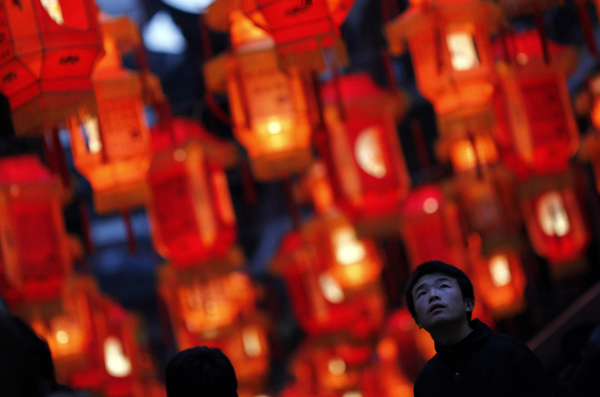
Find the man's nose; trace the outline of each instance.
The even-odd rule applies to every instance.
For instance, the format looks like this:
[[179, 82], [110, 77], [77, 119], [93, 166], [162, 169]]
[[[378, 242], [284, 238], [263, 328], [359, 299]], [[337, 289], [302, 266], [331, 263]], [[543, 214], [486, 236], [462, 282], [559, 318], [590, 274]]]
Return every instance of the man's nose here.
[[436, 289], [432, 289], [430, 292], [429, 298], [429, 302], [431, 302], [435, 300], [440, 299], [440, 298]]

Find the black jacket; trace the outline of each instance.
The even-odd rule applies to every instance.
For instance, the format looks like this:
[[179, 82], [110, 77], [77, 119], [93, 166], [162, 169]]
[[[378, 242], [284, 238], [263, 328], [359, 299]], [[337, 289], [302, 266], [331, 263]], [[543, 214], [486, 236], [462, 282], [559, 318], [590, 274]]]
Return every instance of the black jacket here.
[[437, 353], [425, 366], [415, 381], [415, 397], [522, 397], [546, 397], [554, 395], [548, 379], [540, 361], [524, 343], [514, 338], [494, 332], [485, 324], [476, 319], [471, 322], [472, 332], [461, 341], [454, 345], [435, 345]]

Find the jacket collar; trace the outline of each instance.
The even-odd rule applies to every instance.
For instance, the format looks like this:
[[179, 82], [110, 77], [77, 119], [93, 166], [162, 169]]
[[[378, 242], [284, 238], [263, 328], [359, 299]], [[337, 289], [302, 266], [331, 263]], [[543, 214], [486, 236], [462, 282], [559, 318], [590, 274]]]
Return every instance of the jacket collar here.
[[475, 319], [470, 322], [470, 327], [474, 330], [472, 332], [456, 344], [448, 345], [443, 345], [436, 342], [435, 347], [437, 353], [442, 360], [455, 360], [470, 354], [472, 352], [477, 349], [486, 342], [493, 333], [493, 331], [484, 323], [477, 319]]

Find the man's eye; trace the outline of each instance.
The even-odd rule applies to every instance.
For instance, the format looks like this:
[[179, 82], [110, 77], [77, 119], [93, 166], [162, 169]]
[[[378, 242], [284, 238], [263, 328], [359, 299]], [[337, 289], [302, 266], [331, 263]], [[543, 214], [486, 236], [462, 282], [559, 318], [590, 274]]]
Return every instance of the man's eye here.
[[445, 288], [443, 287], [448, 288], [450, 287], [450, 286], [446, 284], [443, 284], [439, 287], [441, 288]]
[[425, 292], [424, 291], [420, 291], [419, 293], [418, 291], [417, 298], [425, 294]]

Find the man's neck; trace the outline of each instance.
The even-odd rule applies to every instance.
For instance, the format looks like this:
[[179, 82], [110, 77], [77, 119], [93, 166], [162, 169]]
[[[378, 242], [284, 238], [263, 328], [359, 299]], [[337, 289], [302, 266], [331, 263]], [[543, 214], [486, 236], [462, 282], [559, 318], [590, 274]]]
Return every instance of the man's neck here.
[[468, 321], [462, 321], [459, 323], [452, 323], [443, 325], [436, 329], [431, 331], [430, 333], [435, 342], [444, 345], [450, 345], [458, 343], [462, 340], [473, 331]]

